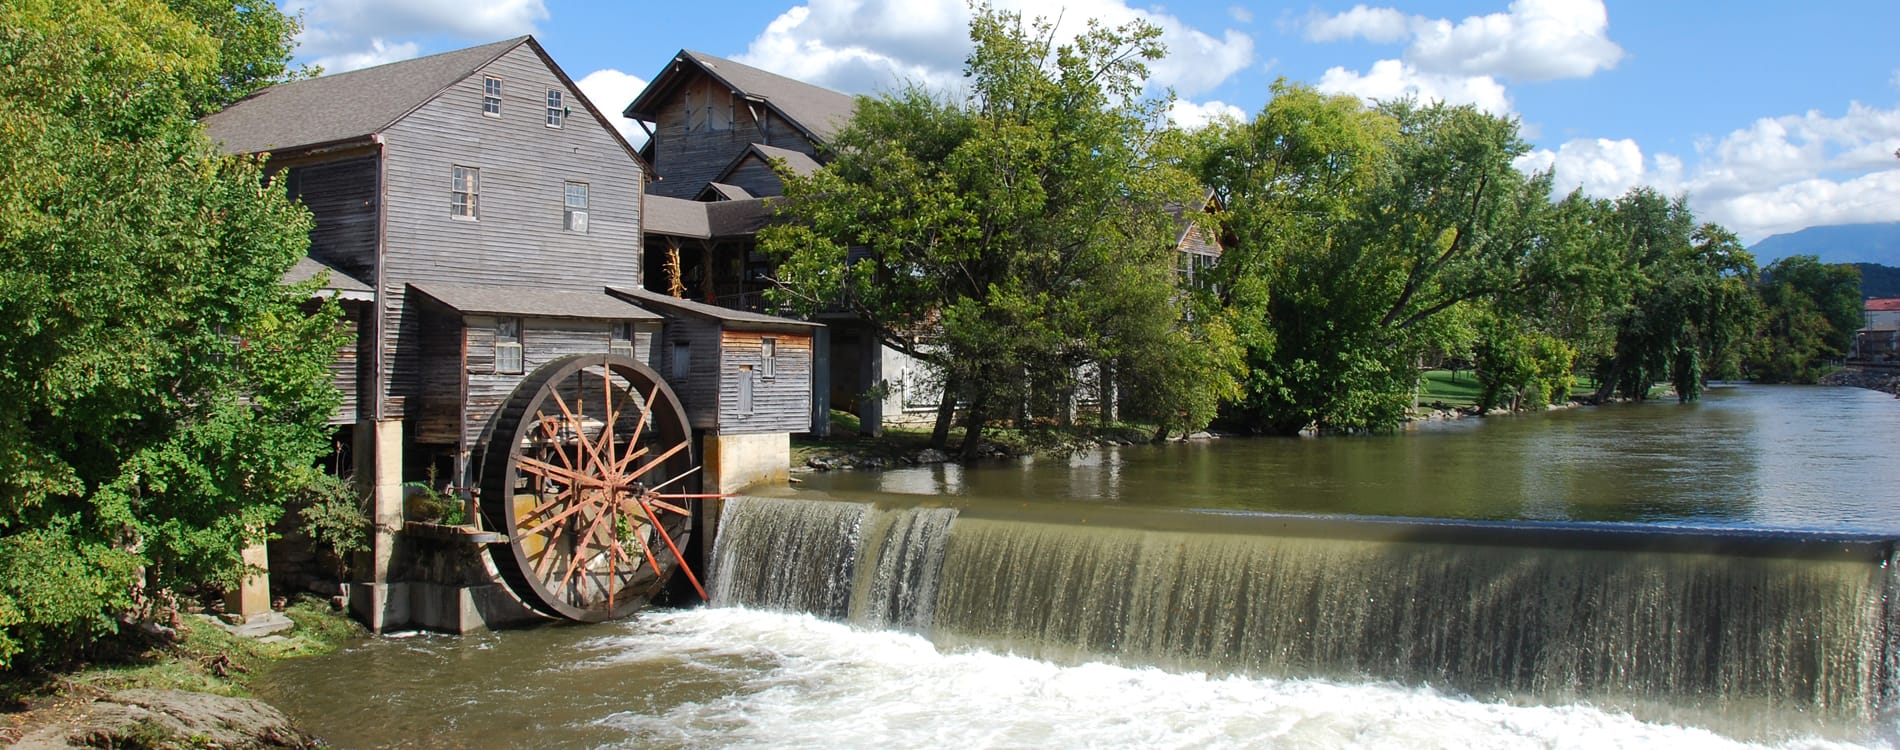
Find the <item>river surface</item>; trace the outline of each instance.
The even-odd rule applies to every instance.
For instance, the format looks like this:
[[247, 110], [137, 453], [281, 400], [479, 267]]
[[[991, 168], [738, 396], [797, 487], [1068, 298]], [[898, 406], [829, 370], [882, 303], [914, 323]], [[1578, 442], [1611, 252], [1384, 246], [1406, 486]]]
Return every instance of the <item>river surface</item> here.
[[[1433, 684], [1156, 668], [1084, 658], [1035, 659], [971, 642], [729, 604], [688, 610], [653, 610], [621, 623], [551, 627], [463, 638], [424, 635], [370, 640], [332, 656], [286, 662], [264, 679], [258, 693], [337, 747], [546, 748], [1276, 747], [1301, 748], [1895, 747], [1893, 717], [1849, 726], [1732, 706], [1712, 717], [1510, 694], [1471, 695]], [[1035, 503], [1174, 516], [1182, 510], [1408, 516], [1497, 520], [1636, 522], [1672, 526], [1900, 533], [1900, 400], [1862, 389], [1742, 387], [1712, 389], [1703, 403], [1626, 405], [1427, 425], [1392, 436], [1272, 440], [1228, 440], [1099, 450], [1063, 459], [813, 475], [787, 496], [865, 501], [891, 505], [970, 505], [974, 524], [996, 526], [997, 507]]]

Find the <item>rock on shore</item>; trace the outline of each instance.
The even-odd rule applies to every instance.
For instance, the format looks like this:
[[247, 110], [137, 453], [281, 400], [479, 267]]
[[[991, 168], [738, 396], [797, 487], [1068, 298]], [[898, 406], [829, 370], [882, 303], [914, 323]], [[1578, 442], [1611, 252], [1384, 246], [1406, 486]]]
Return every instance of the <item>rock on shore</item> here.
[[48, 717], [10, 746], [18, 750], [63, 750], [70, 748], [135, 747], [168, 748], [216, 747], [228, 750], [259, 750], [269, 748], [317, 748], [318, 742], [294, 728], [287, 717], [272, 706], [256, 700], [173, 690], [134, 689], [117, 692]]
[[1866, 369], [1854, 367], [1849, 367], [1834, 372], [1822, 377], [1819, 382], [1824, 385], [1843, 385], [1864, 388], [1892, 394], [1900, 395], [1900, 373], [1887, 369]]

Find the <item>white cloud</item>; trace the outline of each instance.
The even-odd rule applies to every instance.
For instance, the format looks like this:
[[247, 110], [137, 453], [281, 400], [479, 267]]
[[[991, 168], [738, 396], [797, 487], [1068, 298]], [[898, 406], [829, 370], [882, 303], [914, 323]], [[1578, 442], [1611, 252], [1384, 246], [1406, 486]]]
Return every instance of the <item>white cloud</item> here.
[[[969, 49], [966, 27], [970, 13], [962, 0], [813, 0], [785, 11], [737, 59], [748, 64], [849, 93], [869, 93], [893, 89], [907, 80], [945, 91], [962, 81], [962, 66]], [[1140, 18], [1160, 26], [1169, 57], [1149, 64], [1153, 83], [1191, 95], [1212, 89], [1249, 65], [1253, 57], [1253, 39], [1240, 31], [1225, 30], [1216, 35], [1193, 28], [1173, 16], [1128, 6], [1124, 0], [1000, 0], [996, 8], [1022, 12], [1026, 18], [1060, 19], [1057, 36], [1065, 40], [1084, 31], [1090, 18], [1112, 27]]]
[[471, 43], [482, 43], [534, 32], [537, 23], [549, 17], [543, 0], [294, 0], [283, 7], [287, 13], [301, 14], [306, 28], [298, 37], [297, 56], [322, 64], [328, 72], [336, 72], [413, 57], [419, 49], [415, 37], [443, 35]]
[[1900, 144], [1900, 107], [1880, 109], [1855, 102], [1838, 118], [1815, 112], [1763, 119], [1697, 146], [1699, 161], [1692, 170], [1676, 154], [1658, 153], [1646, 158], [1634, 140], [1580, 139], [1563, 144], [1556, 152], [1538, 150], [1518, 160], [1519, 169], [1555, 168], [1558, 192], [1578, 187], [1597, 197], [1613, 197], [1636, 185], [1648, 185], [1669, 194], [1686, 192], [1699, 218], [1724, 224], [1750, 243], [1772, 234], [1827, 224], [1900, 220], [1900, 165], [1891, 150]]
[[1608, 16], [1601, 0], [1518, 0], [1509, 6], [1509, 12], [1470, 17], [1454, 24], [1444, 18], [1415, 24], [1416, 37], [1406, 53], [1407, 60], [1430, 72], [1494, 76], [1517, 81], [1533, 81], [1586, 77], [1615, 65], [1622, 58], [1622, 48], [1608, 38]]
[[1366, 74], [1335, 67], [1327, 70], [1316, 85], [1320, 91], [1353, 95], [1368, 100], [1392, 100], [1410, 96], [1421, 101], [1441, 101], [1455, 105], [1469, 104], [1488, 112], [1500, 115], [1512, 115], [1512, 106], [1504, 86], [1489, 76], [1463, 76], [1432, 73], [1419, 70], [1416, 66], [1397, 60], [1380, 60]]
[[1175, 99], [1167, 114], [1168, 119], [1177, 126], [1189, 130], [1198, 129], [1218, 119], [1230, 119], [1236, 121], [1246, 121], [1247, 113], [1240, 107], [1216, 100], [1203, 103], [1198, 103], [1182, 99]]
[[1251, 24], [1254, 19], [1252, 12], [1244, 6], [1235, 5], [1228, 8], [1228, 13], [1236, 22], [1244, 24]]
[[613, 69], [595, 70], [575, 82], [577, 86], [627, 140], [638, 149], [647, 139], [646, 133], [630, 119], [621, 116], [622, 111], [642, 92], [648, 83], [644, 79]]
[[1413, 18], [1395, 9], [1389, 8], [1371, 8], [1362, 4], [1354, 7], [1348, 11], [1331, 16], [1314, 18], [1306, 27], [1306, 37], [1315, 41], [1336, 41], [1355, 38], [1360, 38], [1379, 43], [1389, 43], [1403, 41], [1412, 35]]
[[1457, 22], [1408, 15], [1391, 8], [1358, 5], [1343, 13], [1307, 19], [1305, 36], [1318, 42], [1359, 38], [1378, 43], [1411, 42], [1400, 58], [1379, 60], [1363, 72], [1337, 67], [1328, 70], [1317, 85], [1322, 90], [1382, 100], [1404, 96], [1472, 105], [1499, 115], [1513, 112], [1503, 81], [1533, 81], [1585, 77], [1615, 65], [1624, 51], [1608, 37], [1608, 16], [1601, 0], [1515, 0], [1504, 13], [1468, 17]]

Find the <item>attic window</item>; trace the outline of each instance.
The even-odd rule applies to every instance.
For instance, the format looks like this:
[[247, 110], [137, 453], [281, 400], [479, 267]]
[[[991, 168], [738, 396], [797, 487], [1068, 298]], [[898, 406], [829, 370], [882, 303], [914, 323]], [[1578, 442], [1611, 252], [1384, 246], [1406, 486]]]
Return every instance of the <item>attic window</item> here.
[[495, 117], [500, 117], [501, 95], [501, 79], [494, 77], [484, 77], [483, 115]]
[[546, 126], [552, 128], [558, 128], [562, 127], [565, 110], [563, 103], [563, 91], [556, 89], [547, 89]]

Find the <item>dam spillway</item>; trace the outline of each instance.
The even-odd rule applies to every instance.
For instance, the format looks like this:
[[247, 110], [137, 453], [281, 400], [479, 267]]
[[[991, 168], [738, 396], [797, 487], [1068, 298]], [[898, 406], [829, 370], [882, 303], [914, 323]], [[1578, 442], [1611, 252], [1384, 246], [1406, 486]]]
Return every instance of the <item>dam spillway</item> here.
[[1499, 523], [1193, 512], [1039, 504], [996, 506], [895, 505], [778, 498], [735, 498], [726, 506], [712, 571], [714, 603], [809, 613], [866, 627], [916, 631], [946, 649], [980, 648], [1070, 663], [1097, 660], [1214, 673], [1403, 683], [1493, 700], [1599, 704], [1654, 717], [1772, 732], [1788, 717], [1837, 728], [1877, 726], [1893, 703], [1892, 541], [1879, 535], [1699, 529], [1629, 524]]

